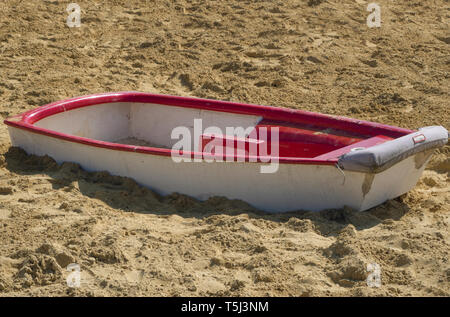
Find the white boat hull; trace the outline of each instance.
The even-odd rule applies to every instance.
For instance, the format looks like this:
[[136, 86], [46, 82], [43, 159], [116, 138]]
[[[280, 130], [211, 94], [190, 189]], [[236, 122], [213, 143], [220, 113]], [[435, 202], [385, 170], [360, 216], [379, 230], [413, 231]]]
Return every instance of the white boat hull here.
[[297, 164], [281, 163], [277, 172], [270, 174], [259, 173], [262, 163], [214, 162], [191, 163], [187, 162], [175, 163], [170, 156], [149, 155], [142, 153], [114, 150], [67, 141], [9, 126], [9, 132], [13, 146], [21, 147], [29, 154], [48, 155], [58, 162], [75, 162], [88, 171], [107, 171], [114, 175], [129, 177], [163, 195], [176, 192], [192, 196], [202, 201], [214, 196], [224, 196], [230, 199], [240, 199], [263, 211], [272, 212], [284, 212], [298, 210], [316, 211], [339, 208], [346, 206], [360, 211], [368, 209], [405, 193], [414, 187], [421, 175], [431, 155], [430, 151], [415, 154], [379, 173], [374, 174], [349, 171], [343, 171], [332, 165]]

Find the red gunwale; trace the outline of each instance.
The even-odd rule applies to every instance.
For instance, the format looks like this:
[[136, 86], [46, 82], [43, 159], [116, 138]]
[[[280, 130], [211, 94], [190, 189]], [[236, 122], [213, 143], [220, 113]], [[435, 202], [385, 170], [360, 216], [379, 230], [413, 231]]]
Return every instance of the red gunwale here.
[[[196, 98], [154, 94], [138, 92], [118, 92], [84, 96], [51, 103], [4, 120], [6, 125], [25, 130], [35, 133], [82, 144], [114, 150], [134, 152], [157, 155], [168, 156], [172, 154], [172, 149], [157, 148], [113, 143], [65, 134], [34, 126], [37, 121], [58, 113], [84, 107], [100, 104], [122, 102], [150, 103], [223, 112], [261, 116], [265, 119], [276, 121], [282, 121], [326, 128], [330, 128], [368, 137], [383, 135], [393, 138], [397, 138], [413, 132], [412, 130], [376, 123], [338, 116], [334, 116], [293, 109], [231, 102]], [[279, 163], [331, 165], [337, 163], [337, 158], [327, 159], [288, 157], [279, 157]], [[195, 152], [185, 152], [184, 155], [188, 157], [201, 157], [203, 153]], [[234, 161], [243, 158], [235, 155]]]

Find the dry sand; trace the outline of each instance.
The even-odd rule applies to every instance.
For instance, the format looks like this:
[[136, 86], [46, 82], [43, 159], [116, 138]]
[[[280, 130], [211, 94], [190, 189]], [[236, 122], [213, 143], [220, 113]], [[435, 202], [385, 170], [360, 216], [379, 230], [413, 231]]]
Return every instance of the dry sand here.
[[[349, 210], [326, 211], [318, 213], [298, 212], [280, 215], [265, 215], [244, 203], [217, 197], [202, 203], [178, 194], [162, 197], [135, 184], [132, 180], [110, 176], [106, 173], [87, 173], [69, 162], [58, 167], [51, 158], [26, 156], [20, 149], [10, 147], [6, 126], [0, 125], [0, 296], [110, 295], [115, 296], [152, 295], [175, 296], [181, 295], [312, 296], [327, 295], [450, 296], [449, 234], [450, 216], [449, 178], [450, 158], [448, 145], [437, 153], [415, 189], [405, 195], [366, 212], [356, 213]], [[4, 118], [47, 103], [75, 96], [100, 92], [132, 90], [219, 99], [297, 108], [370, 120], [410, 128], [439, 124], [450, 129], [449, 92], [449, 1], [377, 1], [382, 7], [382, 28], [370, 29], [365, 25], [367, 1], [309, 0], [257, 1], [202, 1], [188, 0], [166, 1], [98, 1], [76, 0], [82, 10], [82, 28], [68, 28], [65, 23], [67, 1], [31, 1], [5, 0], [0, 2], [0, 114]], [[66, 265], [72, 262], [81, 264], [81, 288], [73, 289], [66, 286]], [[371, 288], [366, 285], [367, 263], [378, 263], [381, 268], [381, 288]]]

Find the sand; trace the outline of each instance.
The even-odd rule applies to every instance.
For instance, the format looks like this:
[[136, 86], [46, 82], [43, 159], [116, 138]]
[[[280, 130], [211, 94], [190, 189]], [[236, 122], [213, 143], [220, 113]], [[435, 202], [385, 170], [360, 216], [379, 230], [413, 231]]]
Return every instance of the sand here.
[[[87, 173], [71, 162], [58, 166], [51, 158], [28, 156], [21, 150], [10, 147], [6, 126], [0, 124], [0, 296], [266, 296], [450, 296], [449, 232], [450, 218], [450, 146], [438, 151], [416, 187], [405, 195], [365, 212], [334, 210], [315, 213], [301, 211], [278, 215], [264, 214], [242, 202], [216, 197], [203, 202], [178, 194], [162, 197], [128, 179], [111, 176], [105, 172]], [[81, 28], [68, 28], [65, 23], [67, 1], [28, 1], [6, 0], [0, 2], [0, 115], [5, 118], [53, 101], [91, 93], [130, 90], [237, 101], [302, 109], [369, 120], [409, 128], [438, 124], [450, 129], [449, 92], [449, 43], [447, 1], [377, 1], [382, 7], [382, 27], [370, 29], [366, 26], [367, 1], [307, 0], [257, 1], [97, 1], [76, 0], [82, 9]], [[68, 288], [66, 265], [77, 262], [81, 269], [81, 287]], [[381, 287], [368, 287], [366, 280], [368, 263], [377, 263], [381, 270]]]

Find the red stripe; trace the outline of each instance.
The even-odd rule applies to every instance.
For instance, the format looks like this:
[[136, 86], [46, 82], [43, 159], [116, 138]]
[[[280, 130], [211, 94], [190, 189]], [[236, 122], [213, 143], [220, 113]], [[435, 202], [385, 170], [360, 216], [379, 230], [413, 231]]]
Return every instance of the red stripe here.
[[[172, 149], [166, 149], [120, 144], [89, 139], [65, 134], [34, 126], [33, 124], [42, 119], [58, 113], [74, 109], [98, 104], [118, 102], [130, 102], [149, 103], [224, 112], [260, 116], [268, 120], [276, 120], [339, 130], [353, 134], [370, 136], [385, 135], [392, 138], [397, 138], [415, 131], [371, 122], [292, 109], [213, 100], [136, 92], [119, 92], [115, 93], [98, 94], [74, 98], [49, 104], [4, 120], [4, 123], [10, 126], [26, 130], [31, 132], [82, 144], [114, 150], [126, 151], [157, 155], [170, 156]], [[329, 160], [310, 158], [289, 158], [283, 157], [278, 160], [282, 163], [313, 164], [323, 164], [327, 165], [334, 164], [338, 160]], [[185, 153], [192, 156], [196, 153]]]

